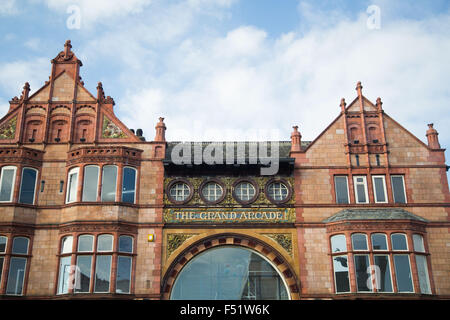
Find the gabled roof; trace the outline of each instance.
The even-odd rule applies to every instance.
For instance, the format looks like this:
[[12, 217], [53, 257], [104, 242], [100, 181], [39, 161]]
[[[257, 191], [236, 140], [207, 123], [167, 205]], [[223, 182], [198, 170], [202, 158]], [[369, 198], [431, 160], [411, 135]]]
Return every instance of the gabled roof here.
[[352, 220], [414, 220], [418, 221], [427, 222], [427, 220], [423, 218], [413, 214], [403, 209], [399, 208], [376, 208], [372, 209], [345, 209], [328, 218], [322, 221], [325, 223]]

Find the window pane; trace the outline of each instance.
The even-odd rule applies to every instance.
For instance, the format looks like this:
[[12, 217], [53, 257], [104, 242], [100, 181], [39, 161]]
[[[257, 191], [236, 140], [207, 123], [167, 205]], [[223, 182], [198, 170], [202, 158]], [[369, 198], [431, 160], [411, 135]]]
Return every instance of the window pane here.
[[360, 291], [372, 291], [368, 286], [367, 282], [369, 278], [370, 271], [370, 269], [368, 274], [369, 260], [369, 256], [367, 255], [355, 255], [354, 257], [355, 269], [357, 286], [357, 290]]
[[119, 239], [119, 252], [133, 253], [133, 238], [129, 236], [120, 236]]
[[336, 199], [337, 203], [340, 204], [347, 204], [349, 203], [348, 192], [347, 177], [340, 176], [336, 176], [335, 179]]
[[372, 246], [373, 250], [387, 250], [387, 246], [386, 235], [384, 234], [372, 234], [371, 238], [372, 242]]
[[391, 177], [392, 181], [392, 185], [394, 198], [394, 202], [397, 203], [406, 203], [406, 199], [405, 192], [403, 177], [401, 176], [393, 176]]
[[27, 259], [25, 258], [12, 257], [10, 261], [10, 266], [7, 283], [6, 294], [19, 295], [23, 294], [22, 293], [25, 274], [26, 263]]
[[394, 255], [394, 260], [396, 277], [397, 281], [398, 292], [413, 292], [413, 287], [410, 267], [409, 260], [409, 255]]
[[337, 293], [342, 292], [349, 292], [350, 290], [349, 280], [347, 256], [335, 256], [337, 257], [333, 257], [333, 264], [335, 277], [336, 291]]
[[129, 293], [130, 291], [131, 275], [132, 257], [127, 257], [119, 256], [118, 259], [117, 273], [116, 288], [116, 292], [121, 293]]
[[21, 189], [20, 191], [19, 202], [21, 203], [28, 204], [32, 204], [34, 203], [34, 199], [36, 183], [37, 175], [37, 171], [33, 169], [25, 168], [24, 169], [22, 175]]
[[184, 201], [189, 197], [190, 193], [190, 189], [188, 185], [184, 183], [180, 182], [173, 185], [170, 189], [170, 196], [173, 200], [178, 201]]
[[357, 187], [357, 195], [358, 203], [364, 203], [366, 202], [365, 189], [364, 185], [358, 184]]
[[104, 234], [99, 236], [98, 237], [98, 241], [97, 250], [100, 251], [112, 251], [113, 243], [113, 237], [112, 235]]
[[136, 170], [131, 168], [125, 167], [123, 170], [122, 196], [122, 202], [130, 203], [134, 203], [135, 202], [135, 198], [136, 176]]
[[67, 201], [68, 203], [73, 202], [77, 200], [77, 196], [78, 178], [78, 168], [70, 172], [69, 173], [68, 184], [67, 197]]
[[113, 202], [115, 201], [116, 189], [117, 171], [117, 167], [115, 166], [104, 166], [103, 168], [102, 189], [101, 198], [102, 202]]
[[385, 188], [384, 177], [373, 177], [375, 192], [375, 201], [378, 202], [385, 202], [387, 201], [385, 195]]
[[2, 169], [1, 173], [0, 200], [0, 201], [7, 202], [12, 201], [12, 194], [15, 177], [15, 173], [16, 169], [15, 167], [8, 167]]
[[352, 242], [353, 250], [368, 250], [366, 234], [353, 234], [352, 237]]
[[345, 235], [340, 234], [342, 235], [340, 235], [335, 235], [331, 237], [331, 241], [332, 251], [333, 253], [338, 252], [347, 252], [346, 239]]
[[418, 252], [425, 252], [424, 244], [423, 241], [423, 237], [421, 235], [417, 234], [413, 234], [413, 236], [414, 250]]
[[2, 274], [3, 268], [3, 264], [4, 258], [2, 257], [0, 257], [0, 282], [1, 284]]
[[374, 258], [374, 262], [375, 264], [378, 268], [376, 276], [377, 290], [381, 292], [391, 292], [394, 290], [392, 289], [391, 274], [389, 260], [389, 256], [385, 255], [375, 255]]
[[70, 279], [71, 267], [71, 258], [69, 255], [68, 257], [64, 257], [60, 259], [59, 279], [58, 286], [58, 294], [64, 294], [69, 292]]
[[61, 254], [68, 253], [72, 252], [73, 242], [73, 238], [72, 236], [68, 236], [63, 238], [61, 248]]
[[29, 242], [28, 238], [22, 237], [15, 237], [13, 240], [13, 244], [12, 253], [15, 254], [27, 254], [28, 252], [28, 246]]
[[286, 185], [280, 182], [274, 182], [269, 185], [268, 190], [269, 197], [273, 200], [278, 201], [282, 201], [286, 199], [288, 195], [288, 189]]
[[421, 293], [427, 294], [431, 294], [431, 290], [428, 271], [427, 263], [427, 259], [426, 256], [420, 255], [416, 255], [416, 261], [419, 279], [419, 281]]
[[0, 253], [5, 253], [6, 251], [7, 237], [5, 237], [1, 236], [0, 239]]
[[75, 292], [89, 292], [90, 286], [91, 272], [92, 256], [88, 255], [87, 256], [83, 255], [81, 255], [77, 257], [77, 277], [76, 281]]
[[81, 235], [80, 237], [79, 235], [78, 246], [78, 251], [81, 252], [92, 252], [93, 250], [93, 236], [91, 235]]
[[110, 283], [111, 263], [111, 256], [107, 256], [101, 255], [102, 256], [97, 256], [96, 263], [95, 283], [95, 287], [94, 291], [97, 292], [109, 292]]
[[395, 250], [407, 250], [407, 246], [406, 235], [402, 234], [393, 234], [391, 235], [392, 245], [392, 249]]
[[242, 201], [248, 201], [252, 199], [255, 195], [256, 191], [254, 186], [250, 183], [246, 182], [241, 182], [236, 186], [235, 190], [235, 194], [238, 199]]
[[210, 182], [205, 185], [202, 189], [202, 193], [205, 199], [209, 201], [216, 201], [222, 197], [223, 192], [222, 187], [218, 184], [214, 182]]
[[89, 201], [93, 202], [97, 201], [98, 182], [99, 176], [99, 167], [95, 166], [86, 166], [84, 169], [84, 175], [83, 190], [82, 201]]

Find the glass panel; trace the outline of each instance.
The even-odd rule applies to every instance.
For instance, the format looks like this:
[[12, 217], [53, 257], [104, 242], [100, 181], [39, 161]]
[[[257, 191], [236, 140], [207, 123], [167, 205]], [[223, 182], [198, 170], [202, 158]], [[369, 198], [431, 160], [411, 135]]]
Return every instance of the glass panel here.
[[0, 187], [0, 201], [5, 202], [13, 201], [12, 200], [13, 191], [15, 176], [16, 168], [14, 167], [4, 167], [1, 172]]
[[113, 237], [112, 235], [105, 234], [98, 236], [97, 252], [98, 251], [104, 251], [102, 252], [108, 251], [112, 251], [113, 243]]
[[392, 246], [392, 250], [407, 250], [407, 246], [406, 235], [402, 234], [392, 234], [391, 236]]
[[355, 269], [357, 286], [357, 290], [360, 291], [372, 291], [368, 286], [368, 279], [370, 282], [369, 274], [370, 276], [370, 270], [368, 270], [370, 264], [369, 261], [369, 256], [367, 255], [355, 255], [354, 257]]
[[116, 292], [119, 293], [130, 293], [131, 275], [132, 258], [130, 257], [119, 256], [118, 259], [117, 273], [116, 286]]
[[12, 253], [15, 254], [27, 254], [28, 252], [28, 246], [29, 242], [28, 238], [22, 237], [15, 237], [13, 240], [13, 244]]
[[342, 177], [336, 176], [338, 177], [335, 177], [336, 200], [338, 204], [347, 204], [349, 203], [348, 192], [347, 177], [341, 176]]
[[244, 201], [248, 201], [252, 199], [255, 195], [256, 190], [254, 186], [250, 183], [246, 182], [242, 182], [237, 185], [235, 190], [235, 194], [239, 200]]
[[84, 169], [84, 175], [83, 190], [82, 201], [89, 201], [93, 202], [97, 201], [98, 184], [99, 174], [99, 167], [95, 166], [86, 166]]
[[390, 266], [389, 260], [389, 256], [387, 255], [375, 255], [374, 258], [374, 262], [375, 264], [378, 268], [376, 275], [377, 290], [381, 292], [391, 292], [393, 291], [392, 286]]
[[385, 234], [372, 234], [371, 237], [372, 242], [372, 246], [373, 250], [388, 250], [387, 247], [387, 239]]
[[92, 260], [92, 256], [88, 255], [79, 255], [77, 258], [77, 277], [76, 281], [75, 292], [79, 293], [80, 292], [89, 292], [90, 287], [91, 271]]
[[6, 252], [7, 238], [8, 237], [5, 237], [1, 236], [0, 239], [0, 253], [4, 253]]
[[77, 194], [78, 176], [78, 168], [75, 169], [70, 171], [69, 173], [68, 184], [67, 197], [67, 201], [68, 203], [73, 202], [77, 200]]
[[413, 288], [412, 279], [409, 260], [409, 255], [394, 255], [394, 260], [395, 268], [397, 283], [398, 292], [413, 292]]
[[423, 241], [423, 237], [421, 235], [417, 234], [413, 234], [413, 236], [414, 250], [418, 252], [425, 252], [424, 244]]
[[96, 263], [95, 283], [95, 287], [94, 291], [97, 292], [109, 292], [110, 283], [111, 263], [111, 256], [99, 255], [101, 256], [97, 256]]
[[28, 204], [32, 204], [34, 203], [34, 199], [36, 183], [37, 175], [37, 171], [33, 169], [28, 168], [24, 168], [23, 171], [22, 176], [22, 180], [20, 193], [19, 200], [20, 203]]
[[25, 258], [12, 257], [10, 261], [10, 265], [6, 290], [6, 294], [17, 295], [21, 295], [22, 293], [25, 274], [26, 266], [27, 259]]
[[119, 239], [119, 252], [133, 253], [133, 238], [129, 236], [120, 236]]
[[224, 300], [287, 300], [289, 296], [282, 279], [272, 265], [259, 255], [247, 249], [235, 247], [222, 247], [208, 250], [200, 254], [187, 263], [180, 273], [175, 282], [172, 290], [171, 299], [177, 300], [181, 299]]
[[358, 184], [357, 187], [357, 195], [358, 203], [364, 203], [366, 202], [365, 189], [364, 185]]
[[177, 183], [171, 187], [170, 192], [170, 196], [173, 200], [178, 201], [184, 201], [189, 197], [190, 193], [190, 189], [188, 185], [184, 183]]
[[71, 269], [71, 258], [69, 255], [68, 257], [64, 257], [60, 259], [59, 274], [58, 290], [58, 294], [64, 294], [69, 292], [70, 279]]
[[202, 189], [202, 193], [205, 199], [209, 201], [216, 201], [222, 197], [223, 192], [222, 188], [219, 184], [212, 182], [210, 182], [205, 185]]
[[394, 203], [406, 203], [406, 199], [405, 192], [403, 177], [401, 176], [391, 176], [394, 199]]
[[431, 294], [431, 290], [428, 271], [427, 260], [426, 256], [420, 255], [416, 255], [416, 261], [419, 279], [419, 281], [421, 293], [427, 294]]
[[347, 256], [335, 256], [337, 257], [333, 257], [333, 265], [335, 277], [336, 292], [338, 293], [343, 292], [349, 292], [350, 290], [349, 278], [348, 265], [348, 261]]
[[73, 244], [73, 238], [72, 236], [68, 236], [63, 238], [61, 248], [61, 254], [68, 253], [72, 252]]
[[78, 239], [78, 251], [81, 252], [92, 252], [93, 250], [93, 236], [91, 235], [80, 235]]
[[333, 253], [338, 252], [346, 252], [347, 250], [346, 239], [345, 235], [341, 235], [335, 235], [331, 237], [331, 241], [332, 251]]
[[288, 195], [288, 188], [283, 183], [279, 182], [274, 182], [269, 185], [268, 192], [271, 199], [278, 201], [282, 201], [286, 199]]
[[368, 250], [367, 242], [367, 238], [365, 234], [353, 234], [352, 237], [352, 242], [353, 250]]
[[117, 166], [104, 166], [103, 169], [102, 187], [101, 200], [103, 202], [115, 202], [116, 190], [117, 170]]
[[132, 168], [125, 167], [123, 170], [122, 196], [122, 202], [130, 203], [134, 203], [135, 201], [136, 176], [136, 170]]
[[385, 190], [385, 186], [384, 177], [373, 177], [374, 186], [375, 190], [375, 201], [378, 202], [386, 202]]

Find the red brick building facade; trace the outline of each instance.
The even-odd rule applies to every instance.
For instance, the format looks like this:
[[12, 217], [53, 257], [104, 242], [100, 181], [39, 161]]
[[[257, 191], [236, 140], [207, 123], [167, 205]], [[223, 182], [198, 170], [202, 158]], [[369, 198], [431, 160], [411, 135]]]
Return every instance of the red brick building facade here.
[[[357, 96], [348, 106], [343, 98], [339, 115], [314, 141], [303, 141], [296, 126], [289, 141], [276, 141], [279, 168], [275, 175], [260, 174], [267, 164], [261, 156], [265, 144], [253, 142], [220, 144], [166, 142], [164, 118], [158, 119], [154, 141], [145, 141], [141, 131], [130, 130], [114, 115], [114, 100], [105, 94], [99, 82], [95, 96], [86, 90], [80, 76], [81, 62], [71, 50], [68, 40], [63, 50], [52, 61], [52, 72], [44, 86], [31, 95], [28, 83], [24, 86], [22, 96], [11, 99], [9, 111], [0, 121], [0, 296], [4, 298], [61, 298], [228, 299], [392, 298], [450, 298], [450, 197], [444, 153], [432, 124], [426, 132], [427, 145], [414, 136], [384, 112], [380, 97], [375, 104], [363, 96], [361, 82], [356, 85]], [[180, 163], [174, 156], [183, 156]]]

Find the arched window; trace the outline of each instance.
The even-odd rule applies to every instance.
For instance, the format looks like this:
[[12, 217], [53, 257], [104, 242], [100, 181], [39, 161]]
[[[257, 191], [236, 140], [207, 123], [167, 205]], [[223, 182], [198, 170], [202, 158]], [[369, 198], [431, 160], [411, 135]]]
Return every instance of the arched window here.
[[79, 168], [77, 167], [72, 169], [71, 169], [68, 174], [67, 186], [66, 203], [69, 203], [77, 201], [77, 196], [78, 180]]
[[116, 200], [117, 180], [117, 166], [113, 165], [107, 165], [103, 167], [102, 174], [102, 184], [101, 201], [104, 202], [113, 202]]
[[27, 264], [27, 257], [29, 249], [29, 239], [25, 237], [15, 237], [13, 240], [11, 255], [9, 266], [9, 270], [6, 290], [6, 294], [11, 295], [23, 295], [23, 290], [26, 270]]
[[24, 168], [22, 172], [21, 185], [20, 190], [19, 203], [30, 204], [34, 204], [35, 194], [37, 179], [37, 175], [38, 171], [36, 169], [30, 168]]
[[11, 202], [13, 198], [13, 194], [17, 168], [14, 166], [6, 166], [1, 169], [0, 185], [0, 202]]
[[122, 202], [131, 203], [135, 203], [136, 183], [136, 172], [137, 172], [135, 168], [128, 167], [124, 167], [123, 171], [122, 188]]
[[288, 291], [282, 278], [274, 266], [262, 256], [251, 250], [245, 248], [230, 246], [210, 249], [198, 255], [188, 262], [181, 271], [174, 283], [170, 298], [174, 300], [185, 299], [203, 299], [208, 300], [212, 299], [221, 300], [285, 300], [289, 299]]
[[100, 171], [98, 166], [90, 165], [89, 166], [85, 166], [84, 171], [83, 193], [82, 197], [82, 201], [91, 202], [97, 201], [98, 188], [99, 174]]
[[124, 235], [119, 237], [119, 254], [117, 264], [116, 293], [130, 293], [131, 287], [132, 258], [133, 248], [133, 237]]

